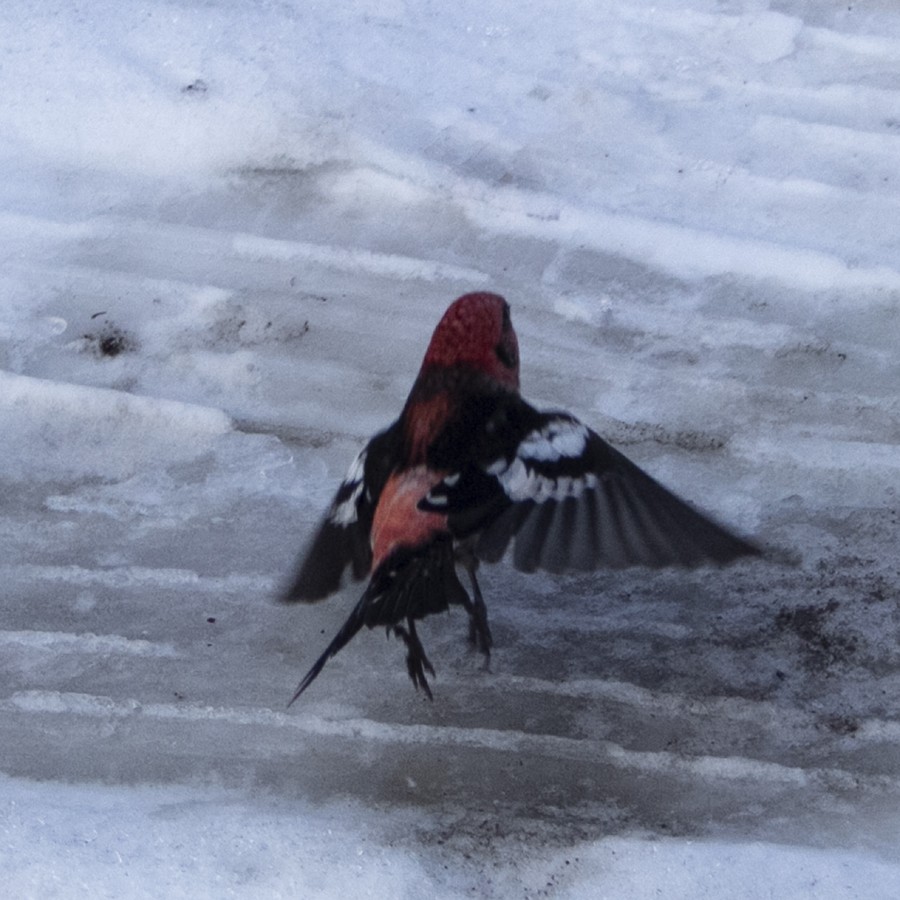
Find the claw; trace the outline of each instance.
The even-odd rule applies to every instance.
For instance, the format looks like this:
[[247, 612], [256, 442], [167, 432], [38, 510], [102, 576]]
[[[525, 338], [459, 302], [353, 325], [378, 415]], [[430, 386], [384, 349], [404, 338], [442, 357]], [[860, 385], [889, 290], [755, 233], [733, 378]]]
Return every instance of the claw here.
[[417, 634], [413, 619], [407, 618], [408, 630], [400, 625], [393, 626], [395, 634], [402, 638], [406, 645], [408, 650], [406, 661], [409, 675], [416, 689], [421, 688], [428, 698], [433, 701], [433, 695], [425, 675], [425, 671], [435, 678], [435, 670], [426, 655]]

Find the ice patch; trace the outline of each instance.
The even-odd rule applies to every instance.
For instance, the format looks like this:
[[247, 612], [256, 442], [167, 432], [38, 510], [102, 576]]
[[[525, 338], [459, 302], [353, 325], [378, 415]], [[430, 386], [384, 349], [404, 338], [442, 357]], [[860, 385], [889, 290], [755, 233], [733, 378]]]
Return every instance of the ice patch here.
[[763, 240], [738, 237], [631, 216], [566, 206], [554, 222], [522, 217], [516, 209], [497, 205], [485, 206], [471, 197], [465, 204], [471, 218], [499, 231], [594, 248], [634, 259], [682, 278], [697, 279], [728, 273], [759, 279], [771, 279], [783, 285], [807, 291], [834, 289], [844, 290], [875, 289], [900, 290], [900, 271], [892, 266], [852, 266], [838, 256], [817, 250], [786, 246]]
[[378, 253], [361, 249], [349, 250], [345, 248], [293, 241], [280, 240], [249, 235], [235, 235], [232, 244], [235, 253], [255, 259], [307, 262], [341, 270], [404, 280], [415, 279], [431, 282], [453, 280], [470, 282], [474, 284], [486, 284], [490, 280], [487, 274], [471, 269], [461, 268], [435, 261], [418, 259], [392, 254]]
[[68, 897], [87, 893], [102, 900], [125, 896], [193, 897], [236, 894], [248, 898], [285, 896], [326, 898], [391, 896], [406, 900], [424, 895], [440, 900], [480, 895], [503, 897], [549, 896], [561, 900], [594, 900], [600, 898], [711, 900], [725, 896], [748, 900], [771, 896], [793, 900], [815, 896], [869, 900], [893, 900], [900, 892], [900, 870], [896, 865], [854, 849], [824, 850], [772, 843], [612, 836], [559, 849], [540, 849], [491, 838], [491, 865], [484, 870], [433, 845], [412, 849], [402, 834], [423, 824], [409, 812], [392, 826], [384, 817], [368, 824], [365, 809], [352, 802], [316, 804], [288, 800], [278, 803], [259, 793], [251, 804], [242, 793], [214, 787], [68, 785], [3, 778], [0, 783], [6, 803], [1, 820], [5, 846], [4, 885], [11, 896]]
[[46, 582], [82, 586], [104, 586], [114, 589], [130, 589], [139, 588], [171, 590], [180, 588], [195, 594], [199, 592], [213, 594], [244, 594], [261, 589], [270, 593], [275, 581], [259, 575], [227, 575], [219, 577], [204, 576], [190, 570], [169, 568], [157, 569], [134, 566], [115, 566], [107, 568], [84, 568], [77, 566], [26, 565], [0, 566], [0, 575], [6, 583], [15, 582]]
[[[557, 298], [553, 303], [554, 309], [564, 320], [594, 325], [602, 316], [611, 314], [613, 304], [611, 298], [605, 294], [599, 294], [595, 296], [565, 296]], [[549, 281], [547, 277], [549, 273], [545, 273], [545, 278]]]
[[218, 410], [172, 401], [142, 397], [106, 389], [90, 388], [0, 372], [0, 478], [50, 480], [92, 477], [119, 479], [133, 475], [146, 466], [153, 467], [190, 459], [208, 450], [215, 439], [233, 428], [228, 417]]
[[29, 631], [0, 631], [0, 646], [5, 645], [57, 653], [73, 652], [100, 655], [130, 655], [146, 657], [173, 657], [177, 654], [172, 644], [161, 644], [139, 639], [130, 639], [115, 635], [98, 635], [88, 632], [77, 634], [61, 632]]
[[900, 868], [874, 856], [847, 850], [827, 851], [774, 844], [674, 839], [653, 840], [608, 838], [593, 844], [570, 848], [549, 858], [529, 862], [522, 877], [524, 883], [552, 891], [552, 896], [561, 900], [589, 900], [623, 898], [630, 900], [696, 900], [728, 897], [737, 900], [759, 900], [764, 897], [778, 897], [784, 900], [819, 897], [850, 898], [857, 900], [893, 900], [900, 892]]

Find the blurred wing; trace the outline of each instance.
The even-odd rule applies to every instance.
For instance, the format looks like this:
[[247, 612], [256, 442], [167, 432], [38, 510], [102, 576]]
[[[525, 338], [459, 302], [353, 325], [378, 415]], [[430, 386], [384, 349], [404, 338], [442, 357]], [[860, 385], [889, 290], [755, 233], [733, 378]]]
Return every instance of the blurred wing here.
[[542, 413], [537, 415], [511, 455], [501, 455], [482, 466], [471, 465], [434, 486], [420, 506], [448, 514], [448, 528], [459, 538], [473, 536], [476, 556], [491, 563], [500, 559], [510, 544], [514, 543], [513, 564], [524, 572], [542, 569], [553, 572], [639, 565], [656, 567], [669, 565], [692, 566], [708, 562], [722, 563], [759, 552], [753, 545], [730, 533], [671, 493], [575, 418], [565, 413]]
[[348, 566], [354, 579], [359, 580], [369, 573], [372, 557], [370, 534], [374, 511], [383, 488], [398, 458], [399, 424], [395, 422], [392, 426], [373, 437], [355, 459], [311, 542], [302, 555], [295, 575], [280, 597], [281, 602], [318, 601], [337, 590]]

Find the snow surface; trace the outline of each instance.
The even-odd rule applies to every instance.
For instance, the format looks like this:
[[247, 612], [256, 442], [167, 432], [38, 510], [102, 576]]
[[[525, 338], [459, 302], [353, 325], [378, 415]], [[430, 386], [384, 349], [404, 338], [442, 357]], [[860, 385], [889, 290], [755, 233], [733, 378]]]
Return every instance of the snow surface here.
[[[0, 7], [0, 572], [0, 873], [8, 896], [894, 898], [900, 895], [900, 562], [897, 557], [900, 130], [900, 7], [876, 0], [585, 0], [457, 3], [189, 0], [81, 4], [11, 0]], [[408, 685], [399, 644], [373, 632], [357, 637], [292, 709], [284, 708], [299, 678], [345, 617], [358, 588], [316, 606], [281, 608], [271, 601], [362, 440], [397, 415], [438, 317], [457, 294], [484, 287], [509, 298], [522, 349], [524, 394], [536, 404], [575, 412], [668, 485], [776, 551], [773, 559], [715, 571], [522, 576], [501, 564], [483, 575], [497, 646], [490, 673], [466, 653], [459, 614], [426, 622], [422, 634], [438, 672], [432, 705]]]

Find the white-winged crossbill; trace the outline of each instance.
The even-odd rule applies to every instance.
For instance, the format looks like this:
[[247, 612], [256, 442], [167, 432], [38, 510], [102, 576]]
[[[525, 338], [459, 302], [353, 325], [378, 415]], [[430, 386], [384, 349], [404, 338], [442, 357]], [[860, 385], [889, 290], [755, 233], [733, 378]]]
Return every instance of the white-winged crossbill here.
[[[521, 571], [587, 571], [602, 567], [692, 565], [727, 562], [759, 551], [687, 505], [569, 413], [537, 411], [519, 395], [519, 351], [507, 301], [493, 293], [471, 293], [451, 304], [434, 332], [415, 382], [398, 421], [373, 437], [355, 459], [282, 599], [287, 602], [320, 600], [337, 590], [348, 567], [356, 580], [369, 575], [369, 584], [346, 622], [298, 686], [291, 703], [311, 684], [327, 662], [363, 627], [384, 626], [406, 642], [408, 672], [415, 686], [432, 696], [425, 672], [435, 674], [416, 632], [415, 621], [458, 604], [469, 613], [469, 640], [488, 657], [492, 644], [486, 609], [476, 577], [478, 561], [497, 562], [512, 543], [512, 564]], [[458, 578], [457, 565], [468, 573], [472, 598]]]

